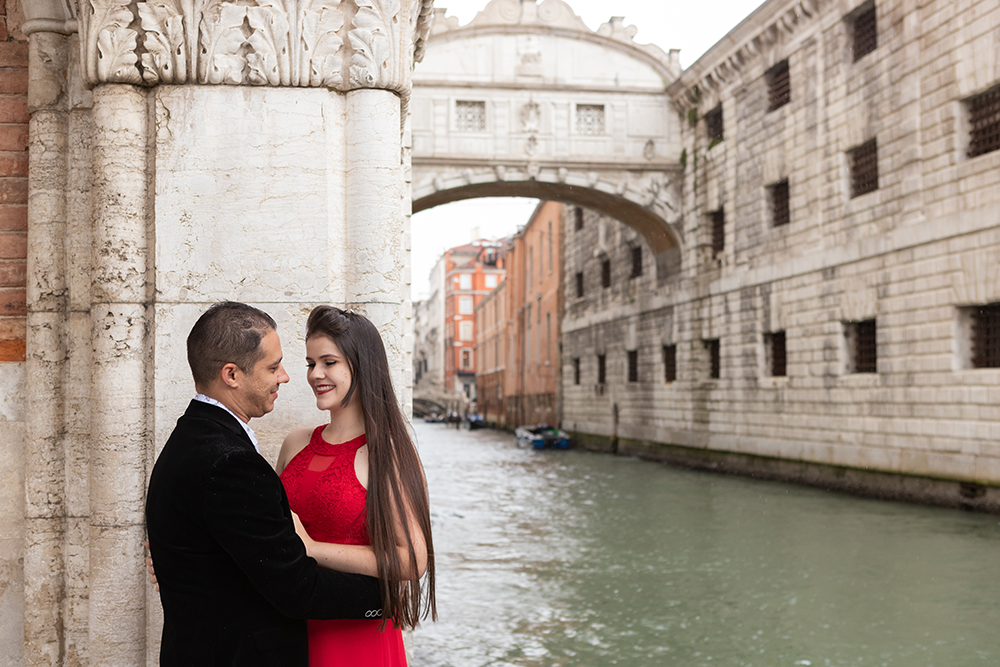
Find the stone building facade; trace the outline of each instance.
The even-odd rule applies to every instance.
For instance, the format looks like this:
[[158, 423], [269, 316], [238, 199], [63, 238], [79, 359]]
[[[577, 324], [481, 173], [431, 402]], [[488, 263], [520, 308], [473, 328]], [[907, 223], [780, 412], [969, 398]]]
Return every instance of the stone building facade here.
[[[642, 238], [622, 224], [586, 211], [579, 230], [569, 214], [566, 227], [564, 350], [564, 426], [585, 444], [702, 467], [743, 472], [954, 506], [1000, 510], [1000, 339], [996, 338], [1000, 281], [1000, 6], [981, 0], [882, 1], [768, 0], [667, 88], [682, 127], [684, 175], [679, 267], [657, 266]], [[583, 274], [583, 295], [576, 296], [576, 274]]]
[[[507, 281], [504, 280], [475, 306], [477, 367], [476, 376], [476, 409], [483, 417], [487, 424], [501, 427], [506, 425], [505, 398], [505, 381], [509, 332], [508, 327], [508, 302]], [[509, 250], [506, 255], [509, 262]]]

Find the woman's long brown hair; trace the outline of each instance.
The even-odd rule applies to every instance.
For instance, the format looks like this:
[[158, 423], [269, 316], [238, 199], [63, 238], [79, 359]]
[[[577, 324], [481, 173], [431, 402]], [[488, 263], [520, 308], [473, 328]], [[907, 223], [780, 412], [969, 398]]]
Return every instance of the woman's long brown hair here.
[[[370, 470], [367, 492], [366, 523], [377, 564], [379, 586], [384, 610], [382, 628], [389, 617], [400, 628], [414, 628], [427, 615], [436, 620], [435, 572], [427, 487], [421, 463], [396, 399], [383, 342], [377, 328], [366, 317], [331, 306], [317, 306], [308, 317], [306, 339], [324, 335], [334, 342], [347, 362], [351, 373], [352, 384], [340, 405], [346, 407], [356, 391], [363, 412]], [[407, 503], [416, 518], [427, 549], [427, 562], [423, 585], [418, 578], [406, 579], [396, 540], [394, 517], [399, 517], [404, 528], [410, 571], [417, 572], [417, 561], [407, 519]]]

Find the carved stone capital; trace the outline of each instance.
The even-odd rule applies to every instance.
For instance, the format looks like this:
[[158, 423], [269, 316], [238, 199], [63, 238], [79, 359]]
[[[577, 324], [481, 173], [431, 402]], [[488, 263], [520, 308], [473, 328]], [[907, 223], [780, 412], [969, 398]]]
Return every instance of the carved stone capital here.
[[151, 86], [161, 84], [213, 84], [324, 87], [345, 91], [362, 88], [380, 88], [408, 96], [411, 85], [411, 70], [429, 31], [431, 0], [80, 0], [79, 25], [83, 76], [88, 87], [104, 83], [124, 83]]

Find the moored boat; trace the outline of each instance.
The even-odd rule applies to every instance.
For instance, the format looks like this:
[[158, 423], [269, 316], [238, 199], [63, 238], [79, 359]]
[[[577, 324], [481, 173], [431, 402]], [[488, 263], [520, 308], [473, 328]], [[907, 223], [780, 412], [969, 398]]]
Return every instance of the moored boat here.
[[537, 449], [551, 448], [564, 449], [569, 447], [569, 435], [560, 429], [544, 424], [539, 424], [535, 426], [519, 426], [514, 430], [520, 446], [531, 447]]

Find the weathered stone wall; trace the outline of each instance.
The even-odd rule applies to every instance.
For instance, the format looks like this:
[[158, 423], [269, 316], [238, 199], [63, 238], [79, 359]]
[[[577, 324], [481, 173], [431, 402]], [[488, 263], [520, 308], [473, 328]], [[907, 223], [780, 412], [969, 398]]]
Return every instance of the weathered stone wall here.
[[[969, 158], [966, 98], [1000, 84], [1000, 9], [982, 1], [876, 3], [878, 49], [854, 62], [850, 17], [860, 2], [768, 2], [684, 73], [670, 89], [684, 123], [685, 169], [682, 267], [658, 289], [651, 278], [627, 279], [628, 227], [588, 212], [581, 233], [567, 225], [566, 318], [564, 325], [565, 424], [570, 430], [637, 443], [651, 454], [662, 443], [676, 446], [669, 457], [700, 465], [714, 453], [736, 453], [727, 466], [747, 472], [767, 468], [758, 462], [780, 460], [968, 483], [894, 495], [996, 509], [1000, 503], [974, 484], [1000, 485], [999, 369], [970, 369], [966, 307], [1000, 302], [1000, 151]], [[851, 373], [845, 323], [876, 320], [878, 361], [876, 373]], [[878, 189], [852, 198], [849, 149], [877, 139]], [[790, 66], [791, 102], [768, 112], [766, 70], [786, 58]], [[765, 335], [785, 331], [787, 339], [787, 377], [770, 377]], [[791, 223], [773, 226], [768, 186], [788, 179]], [[725, 139], [710, 141], [703, 116], [721, 103]], [[725, 210], [725, 248], [713, 252], [711, 211]], [[720, 340], [721, 378], [709, 378], [709, 353], [702, 341]], [[677, 380], [666, 383], [662, 347], [677, 344]], [[600, 289], [600, 249], [612, 259], [612, 288]], [[639, 382], [625, 381], [626, 351], [639, 351]], [[596, 354], [607, 353], [607, 383], [596, 387]], [[885, 489], [896, 483], [875, 475], [851, 488]], [[574, 272], [583, 270], [588, 288], [582, 300], [574, 297]], [[581, 358], [583, 383], [572, 385], [572, 358]], [[800, 472], [789, 476], [819, 479], [824, 475]]]

